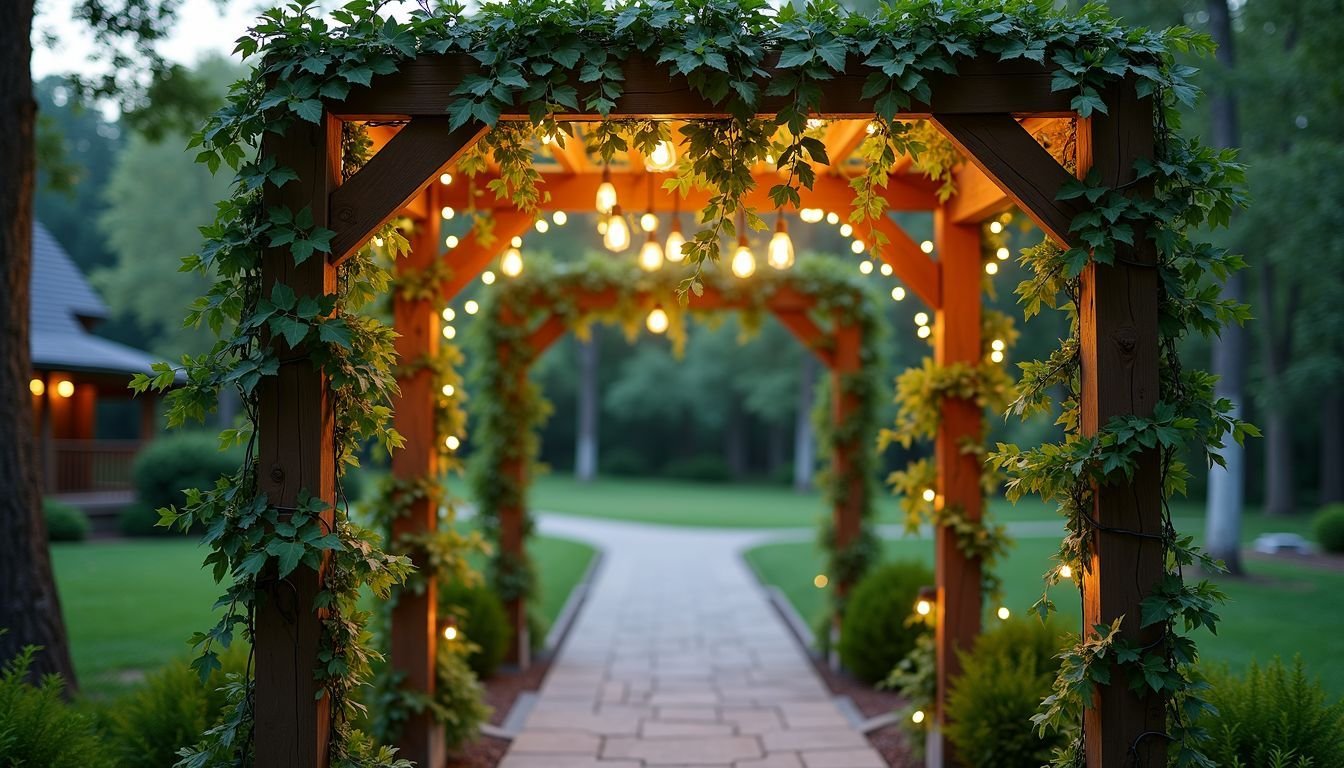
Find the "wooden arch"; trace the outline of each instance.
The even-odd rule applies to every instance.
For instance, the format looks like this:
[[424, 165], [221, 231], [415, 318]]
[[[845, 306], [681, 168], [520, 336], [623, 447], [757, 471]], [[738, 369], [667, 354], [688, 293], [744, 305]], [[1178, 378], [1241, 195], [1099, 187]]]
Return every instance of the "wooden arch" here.
[[[1090, 119], [1077, 119], [1070, 106], [1072, 93], [1053, 90], [1051, 65], [986, 57], [958, 63], [958, 73], [933, 76], [928, 103], [914, 104], [897, 117], [931, 120], [971, 161], [960, 173], [961, 193], [945, 203], [933, 203], [938, 261], [893, 259], [893, 270], [937, 312], [935, 356], [941, 364], [979, 359], [980, 265], [977, 224], [989, 213], [1015, 203], [1059, 244], [1075, 245], [1069, 223], [1093, 207], [1084, 197], [1060, 202], [1056, 194], [1072, 177], [1029, 133], [1033, 119], [1071, 119], [1077, 122], [1076, 168], [1136, 197], [1152, 194], [1136, 172], [1136, 162], [1154, 156], [1153, 104], [1126, 82], [1103, 92], [1106, 107]], [[283, 135], [267, 133], [262, 154], [299, 173], [299, 180], [266, 191], [266, 205], [311, 210], [315, 226], [334, 230], [333, 257], [295, 263], [286, 246], [268, 248], [263, 268], [263, 291], [285, 283], [300, 297], [332, 294], [336, 286], [336, 267], [383, 223], [407, 211], [433, 221], [435, 192], [424, 192], [487, 128], [476, 123], [451, 131], [445, 114], [464, 78], [479, 72], [480, 64], [467, 54], [423, 55], [337, 99], [327, 99], [317, 124], [295, 123]], [[1090, 266], [1083, 274], [1079, 310], [1082, 431], [1088, 435], [1116, 416], [1150, 416], [1158, 395], [1157, 269], [1152, 243], [1141, 238], [1133, 245], [1116, 243], [1114, 264]], [[325, 765], [329, 706], [311, 674], [318, 658], [319, 616], [286, 612], [277, 601], [262, 600], [256, 616], [255, 752], [259, 768]], [[1090, 515], [1098, 522], [1084, 584], [1084, 626], [1120, 621], [1126, 635], [1148, 642], [1158, 629], [1140, 627], [1141, 604], [1164, 574], [1160, 543], [1110, 532], [1113, 528], [1156, 533], [1162, 528], [1158, 454], [1151, 450], [1128, 483], [1097, 487]], [[260, 490], [274, 506], [294, 507], [302, 491], [335, 503], [334, 425], [327, 381], [305, 357], [282, 354], [279, 373], [261, 384], [258, 432]], [[1101, 687], [1086, 714], [1088, 768], [1133, 763], [1162, 765], [1166, 744], [1146, 735], [1165, 731], [1164, 700], [1120, 681]], [[949, 532], [937, 533], [938, 625], [938, 699], [930, 755], [941, 760], [942, 696], [956, 670], [956, 651], [967, 649], [979, 628], [979, 564], [962, 556]], [[680, 120], [724, 116], [722, 111], [665, 66], [637, 56], [624, 63], [625, 88], [608, 117]], [[961, 448], [961, 438], [979, 434], [981, 415], [973, 402], [946, 400], [937, 441], [938, 491], [947, 504], [961, 504], [972, 518], [981, 512], [978, 460]], [[433, 692], [433, 640], [436, 631], [432, 591], [398, 604], [391, 662], [419, 692]], [[872, 101], [861, 94], [869, 72], [855, 63], [824, 89], [817, 118], [867, 121], [875, 113]], [[361, 170], [342, 181], [341, 126], [347, 120], [403, 125]], [[396, 311], [403, 355], [434, 344], [437, 314], [428, 302], [409, 302]], [[402, 755], [424, 765], [437, 765], [436, 728], [426, 715], [405, 725]], [[444, 296], [455, 293], [488, 263], [482, 244], [448, 253], [453, 275]], [[303, 568], [288, 579], [300, 600], [312, 601], [320, 574]], [[422, 473], [433, 461], [414, 449], [399, 455], [393, 471]], [[425, 508], [404, 520], [403, 525], [432, 527], [434, 512]], [[764, 97], [759, 112], [772, 118], [783, 105], [779, 97]], [[437, 258], [436, 242], [418, 246], [415, 262]], [[558, 119], [583, 123], [604, 119], [595, 113], [557, 115]], [[502, 120], [527, 120], [527, 104], [518, 104]], [[421, 390], [403, 383], [404, 403]], [[399, 412], [396, 426], [406, 434], [407, 418]], [[529, 225], [525, 216], [507, 226]]]

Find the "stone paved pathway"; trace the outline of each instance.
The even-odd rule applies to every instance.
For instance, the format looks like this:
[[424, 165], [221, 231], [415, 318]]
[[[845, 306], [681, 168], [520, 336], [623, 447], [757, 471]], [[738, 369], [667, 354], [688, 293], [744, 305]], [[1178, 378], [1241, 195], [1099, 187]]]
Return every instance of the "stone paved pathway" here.
[[537, 702], [502, 763], [502, 768], [642, 768], [646, 766], [718, 766], [732, 768], [885, 768], [885, 762], [849, 724], [737, 553], [743, 548], [776, 536], [770, 531], [708, 531], [544, 515], [539, 526], [546, 533], [590, 541], [604, 549], [603, 565], [577, 621], [550, 671]]

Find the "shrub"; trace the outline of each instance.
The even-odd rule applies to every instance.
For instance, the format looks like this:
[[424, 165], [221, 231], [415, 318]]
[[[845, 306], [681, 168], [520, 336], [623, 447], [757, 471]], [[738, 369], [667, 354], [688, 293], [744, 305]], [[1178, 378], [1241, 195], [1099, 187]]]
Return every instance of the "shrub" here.
[[467, 663], [479, 679], [487, 679], [494, 674], [505, 655], [512, 639], [512, 628], [507, 619], [505, 609], [499, 597], [485, 585], [470, 586], [459, 581], [441, 585], [439, 593], [439, 606], [443, 615], [455, 617], [461, 638], [474, 649], [465, 655]]
[[1035, 620], [1013, 618], [979, 636], [975, 641], [972, 652], [961, 656], [962, 673], [952, 681], [947, 702], [947, 737], [968, 768], [1011, 768], [1050, 764], [1055, 748], [1064, 747], [1072, 735], [1059, 731], [1048, 731], [1041, 737], [1031, 721], [1042, 699], [1050, 694], [1059, 663], [1056, 657], [1064, 643], [1063, 633], [1053, 625]]
[[185, 501], [183, 490], [189, 488], [212, 488], [221, 475], [236, 471], [243, 455], [238, 451], [219, 452], [217, 437], [204, 433], [180, 433], [162, 437], [150, 443], [136, 458], [133, 473], [138, 502], [123, 512], [120, 526], [126, 535], [135, 536], [168, 535], [169, 529], [155, 526], [160, 518], [155, 510], [162, 507], [183, 505]]
[[1313, 520], [1313, 532], [1322, 549], [1326, 552], [1333, 553], [1344, 553], [1344, 504], [1331, 504], [1318, 511]]
[[1230, 675], [1226, 668], [1214, 668], [1207, 673], [1211, 687], [1206, 697], [1217, 711], [1204, 713], [1197, 724], [1210, 734], [1203, 750], [1216, 764], [1225, 768], [1322, 768], [1326, 766], [1344, 766], [1344, 701], [1329, 702], [1319, 680], [1307, 679], [1300, 656], [1289, 669], [1277, 658], [1263, 668], [1253, 662], [1242, 677]]
[[617, 447], [604, 451], [601, 455], [599, 461], [600, 474], [616, 477], [634, 477], [647, 476], [650, 472], [649, 464], [646, 458], [639, 452], [623, 447]]
[[708, 455], [699, 455], [672, 460], [664, 465], [660, 474], [667, 478], [697, 482], [718, 483], [728, 482], [732, 479], [732, 475], [722, 458]]
[[49, 542], [68, 542], [83, 541], [89, 534], [90, 524], [87, 515], [81, 510], [75, 507], [53, 499], [44, 499], [43, 506], [47, 529], [47, 538]]
[[445, 741], [450, 749], [458, 747], [476, 736], [480, 727], [490, 716], [491, 710], [484, 702], [484, 690], [469, 663], [461, 654], [447, 648], [439, 654], [437, 668], [436, 693], [436, 718], [445, 728]]
[[934, 576], [922, 563], [910, 561], [902, 561], [883, 565], [871, 571], [855, 586], [846, 604], [838, 646], [841, 662], [854, 675], [865, 682], [874, 683], [884, 679], [897, 663], [913, 649], [918, 635], [929, 630], [926, 625], [906, 623], [912, 614], [921, 587], [933, 583]]
[[94, 719], [68, 706], [62, 698], [63, 682], [56, 676], [49, 677], [36, 686], [25, 683], [36, 649], [29, 647], [7, 662], [0, 671], [0, 766], [40, 766], [44, 768], [110, 768], [113, 764], [99, 739]]
[[147, 676], [144, 685], [114, 701], [104, 716], [108, 739], [107, 750], [116, 760], [119, 768], [160, 768], [173, 765], [177, 760], [176, 753], [181, 747], [194, 745], [205, 730], [217, 723], [227, 702], [222, 688], [231, 674], [244, 674], [248, 655], [240, 648], [235, 647], [220, 657], [222, 669], [214, 672], [206, 683], [202, 683], [198, 673], [184, 660], [174, 661]]

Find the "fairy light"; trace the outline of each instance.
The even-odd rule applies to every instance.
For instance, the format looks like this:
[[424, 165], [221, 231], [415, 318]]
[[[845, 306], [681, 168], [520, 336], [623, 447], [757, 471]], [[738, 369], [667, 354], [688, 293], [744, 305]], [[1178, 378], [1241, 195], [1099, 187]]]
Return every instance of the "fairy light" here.
[[484, 285], [492, 285], [496, 280], [496, 276], [493, 271], [487, 270], [481, 274], [481, 280]]
[[458, 630], [455, 626], [449, 625], [444, 628], [443, 633], [444, 639], [451, 642], [455, 640], [458, 636]]
[[936, 499], [936, 491], [932, 488], [927, 488], [923, 491], [922, 495], [923, 501], [931, 503]]
[[932, 605], [929, 600], [921, 598], [916, 602], [916, 612], [922, 616], [926, 616], [930, 614], [932, 610]]
[[930, 240], [925, 240], [920, 243], [920, 249], [923, 253], [928, 254], [932, 254], [934, 247], [934, 243]]
[[871, 260], [865, 260], [859, 263], [859, 270], [861, 274], [868, 275], [872, 273], [874, 266]]
[[996, 614], [999, 619], [1005, 621], [1010, 618], [1010, 610], [1005, 606], [1000, 606], [997, 610]]
[[824, 589], [829, 583], [828, 577], [824, 574], [818, 573], [813, 580], [813, 585], [818, 589]]
[[445, 447], [451, 451], [457, 451], [460, 447], [461, 443], [459, 438], [454, 435], [449, 435], [445, 440]]
[[522, 236], [515, 236], [511, 238], [510, 244], [512, 248], [521, 248], [523, 244]]
[[917, 336], [922, 339], [928, 338], [931, 334], [931, 328], [928, 326], [920, 326], [917, 330]]
[[920, 724], [924, 722], [926, 716], [924, 710], [915, 710], [912, 714], [911, 718], [913, 723]]
[[991, 348], [996, 351], [1003, 351], [1007, 348], [1004, 340], [1000, 339], [994, 339], [991, 343]]
[[1011, 254], [1007, 247], [1001, 247], [997, 249], [995, 254], [997, 259], [1001, 261], [1005, 261], [1009, 259]]
[[670, 322], [666, 311], [660, 307], [656, 307], [649, 312], [646, 321], [646, 326], [649, 331], [655, 334], [663, 334], [668, 330]]
[[439, 180], [442, 185], [446, 186], [452, 184], [453, 177], [451, 173], [445, 172], [440, 175]]
[[506, 251], [501, 259], [500, 270], [506, 277], [517, 277], [523, 270], [524, 265], [522, 256], [520, 250], [516, 247], [512, 247]]
[[43, 380], [36, 378], [30, 380], [29, 388], [31, 393], [35, 396], [42, 396], [45, 392], [46, 388]]
[[639, 222], [641, 230], [647, 233], [651, 233], [656, 231], [658, 227], [658, 218], [653, 212], [649, 211], [642, 215]]
[[455, 235], [449, 235], [445, 240], [445, 244], [448, 249], [452, 249], [457, 247], [460, 242], [459, 238]]
[[892, 299], [899, 302], [904, 300], [906, 297], [906, 291], [902, 286], [897, 286], [892, 289], [891, 294]]
[[442, 311], [441, 316], [445, 322], [450, 322], [455, 319], [456, 313], [454, 309], [449, 306]]
[[554, 224], [558, 226], [563, 226], [567, 223], [568, 219], [567, 215], [565, 211], [555, 211], [552, 217]]
[[464, 311], [469, 315], [474, 315], [478, 313], [479, 309], [479, 303], [474, 300], [469, 300], [464, 303]]
[[445, 325], [442, 329], [442, 334], [445, 339], [451, 340], [455, 338], [456, 334], [456, 328], [452, 325]]
[[1004, 358], [1004, 352], [997, 350], [991, 351], [990, 357], [991, 361], [995, 363], [999, 363], [1003, 362]]
[[535, 222], [534, 227], [538, 233], [544, 233], [548, 232], [550, 225], [548, 221], [544, 219], [539, 219]]
[[838, 224], [840, 220], [838, 214], [834, 212], [829, 212], [825, 214], [825, 219], [829, 224], [834, 225]]
[[825, 212], [819, 208], [802, 208], [799, 213], [799, 218], [806, 223], [819, 223], [825, 216]]
[[852, 225], [846, 223], [841, 225], [839, 229], [839, 233], [844, 237], [850, 237], [853, 233], [853, 229]]
[[891, 264], [885, 262], [880, 265], [879, 270], [882, 276], [890, 277], [893, 273], [893, 268]]
[[450, 220], [454, 218], [455, 214], [455, 210], [450, 206], [444, 206], [441, 210], [441, 217], [445, 220]]
[[1067, 564], [1063, 564], [1059, 567], [1058, 572], [1059, 576], [1064, 579], [1072, 579], [1073, 573], [1071, 567]]
[[1002, 223], [998, 221], [994, 221], [990, 223], [989, 228], [990, 232], [994, 234], [1001, 234], [1004, 228]]
[[448, 397], [453, 397], [455, 393], [455, 389], [454, 385], [450, 384], [445, 384], [441, 389], [443, 396]]
[[927, 326], [929, 321], [929, 315], [925, 312], [919, 312], [914, 315], [914, 321], [917, 326]]
[[62, 398], [70, 398], [75, 393], [75, 386], [70, 380], [60, 380], [55, 387], [56, 394]]
[[384, 246], [385, 242], [382, 237], [375, 236], [372, 240], [373, 245], [380, 248]]
[[984, 267], [984, 271], [989, 275], [994, 275], [998, 273], [999, 269], [997, 262], [990, 261], [985, 263]]

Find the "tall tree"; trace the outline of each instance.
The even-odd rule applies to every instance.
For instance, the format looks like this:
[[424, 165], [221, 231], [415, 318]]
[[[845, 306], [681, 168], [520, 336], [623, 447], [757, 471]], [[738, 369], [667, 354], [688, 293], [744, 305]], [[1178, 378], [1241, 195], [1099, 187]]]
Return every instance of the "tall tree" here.
[[594, 480], [598, 473], [599, 414], [600, 410], [599, 373], [599, 328], [595, 326], [590, 331], [592, 337], [577, 344], [579, 367], [577, 399], [577, 422], [575, 456], [575, 476], [578, 481], [586, 483]]

